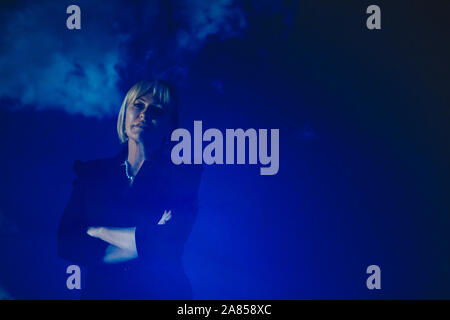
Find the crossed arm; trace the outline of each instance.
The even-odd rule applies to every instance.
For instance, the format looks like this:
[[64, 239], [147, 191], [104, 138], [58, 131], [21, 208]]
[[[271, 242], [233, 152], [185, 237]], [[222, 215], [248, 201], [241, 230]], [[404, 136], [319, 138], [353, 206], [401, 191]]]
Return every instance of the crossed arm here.
[[[102, 240], [109, 244], [106, 249], [103, 261], [106, 263], [115, 263], [122, 262], [134, 259], [138, 257], [136, 245], [136, 227], [128, 228], [97, 227], [96, 227], [89, 227], [87, 230], [87, 234], [92, 237]], [[158, 225], [162, 225], [171, 219], [171, 210], [164, 212], [158, 224]]]
[[171, 218], [171, 211], [165, 211], [158, 223], [151, 219], [144, 218], [139, 225], [132, 225], [128, 228], [114, 228], [106, 226], [93, 226], [86, 223], [85, 193], [89, 191], [89, 180], [85, 179], [83, 167], [79, 165], [75, 170], [77, 177], [73, 183], [73, 188], [70, 198], [61, 218], [58, 230], [58, 256], [85, 266], [98, 264], [123, 262], [137, 258], [145, 260], [151, 260], [156, 259], [177, 260], [182, 254], [184, 244], [193, 226], [197, 210], [197, 192], [200, 179], [200, 173], [197, 169], [188, 175], [182, 174], [177, 174], [176, 184], [178, 190], [184, 191], [176, 194], [171, 202], [171, 209], [176, 213], [176, 220], [168, 222], [168, 227], [161, 226]]

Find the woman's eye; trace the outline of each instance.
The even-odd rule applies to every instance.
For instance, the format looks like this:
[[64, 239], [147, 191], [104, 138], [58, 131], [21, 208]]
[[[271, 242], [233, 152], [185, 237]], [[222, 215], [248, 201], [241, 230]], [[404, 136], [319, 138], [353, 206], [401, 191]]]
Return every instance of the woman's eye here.
[[163, 115], [164, 113], [164, 112], [163, 108], [159, 107], [152, 107], [151, 112], [152, 116], [155, 117], [159, 117]]

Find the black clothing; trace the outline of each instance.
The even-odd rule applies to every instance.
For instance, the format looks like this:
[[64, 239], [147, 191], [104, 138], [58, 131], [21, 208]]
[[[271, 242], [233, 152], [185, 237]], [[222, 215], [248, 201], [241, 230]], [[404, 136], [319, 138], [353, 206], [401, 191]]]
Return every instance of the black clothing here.
[[[181, 261], [184, 244], [191, 231], [197, 211], [197, 196], [201, 173], [201, 166], [177, 166], [172, 163], [169, 157], [160, 153], [151, 155], [149, 160], [145, 160], [131, 187], [125, 172], [124, 161], [127, 155], [126, 147], [117, 157], [83, 162], [75, 160], [74, 169], [77, 176], [74, 181], [71, 195], [60, 222], [58, 233], [58, 254], [63, 258], [86, 267], [86, 273], [82, 296], [85, 299], [192, 299], [192, 293], [190, 284], [183, 270]], [[103, 240], [91, 237], [86, 232], [89, 226], [119, 227], [123, 228], [136, 227], [136, 246], [139, 258], [124, 262], [109, 264], [103, 262], [105, 251], [109, 244]], [[172, 218], [162, 226], [157, 224], [165, 210], [172, 210]]]

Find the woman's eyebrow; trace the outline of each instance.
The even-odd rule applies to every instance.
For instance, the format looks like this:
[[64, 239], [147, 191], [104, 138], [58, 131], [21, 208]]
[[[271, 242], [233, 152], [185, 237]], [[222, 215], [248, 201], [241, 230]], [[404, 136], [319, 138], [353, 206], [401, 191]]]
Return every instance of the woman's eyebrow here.
[[[162, 108], [162, 104], [161, 103], [157, 103], [151, 102], [153, 103], [150, 103], [147, 105], [160, 107]], [[141, 98], [137, 98], [139, 99], [136, 99], [134, 103], [136, 104], [137, 103], [141, 103], [145, 104], [145, 103]]]

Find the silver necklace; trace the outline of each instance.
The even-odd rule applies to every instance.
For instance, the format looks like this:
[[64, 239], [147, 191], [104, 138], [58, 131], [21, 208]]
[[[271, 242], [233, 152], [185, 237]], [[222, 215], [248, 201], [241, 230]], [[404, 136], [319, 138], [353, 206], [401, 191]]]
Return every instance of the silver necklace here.
[[132, 185], [135, 177], [130, 175], [129, 172], [129, 165], [127, 160], [124, 161], [125, 171], [126, 175], [129, 180], [130, 184], [131, 185]]

